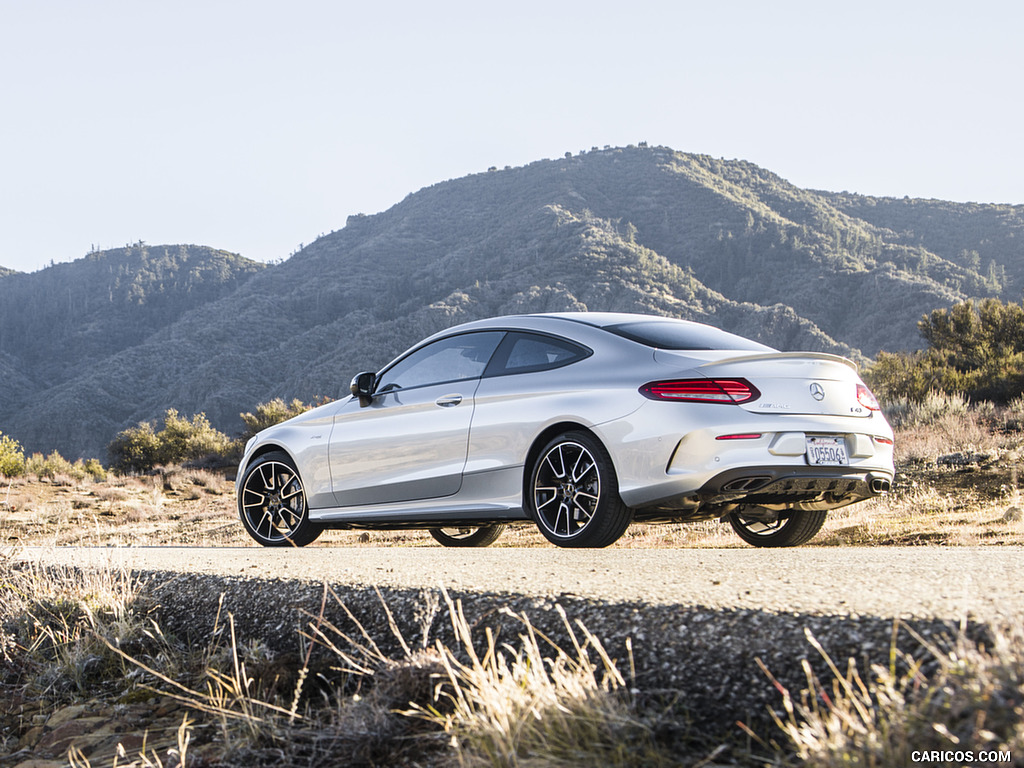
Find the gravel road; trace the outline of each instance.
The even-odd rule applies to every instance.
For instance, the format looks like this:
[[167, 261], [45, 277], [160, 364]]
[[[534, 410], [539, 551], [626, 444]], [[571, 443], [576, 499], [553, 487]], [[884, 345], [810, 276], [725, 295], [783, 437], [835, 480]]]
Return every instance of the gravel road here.
[[[970, 637], [985, 639], [993, 626], [1020, 626], [1024, 617], [1024, 547], [804, 548], [777, 550], [629, 550], [485, 549], [318, 547], [296, 550], [138, 547], [134, 548], [23, 548], [15, 556], [49, 565], [126, 568], [146, 580], [157, 605], [151, 614], [165, 632], [206, 647], [217, 616], [232, 615], [240, 642], [257, 640], [287, 659], [304, 654], [301, 637], [322, 613], [325, 624], [358, 639], [361, 626], [390, 659], [403, 657], [380, 601], [384, 601], [409, 644], [459, 646], [443, 606], [424, 623], [425, 607], [437, 604], [439, 586], [460, 603], [479, 643], [487, 626], [512, 643], [524, 627], [509, 611], [527, 616], [533, 626], [563, 648], [573, 648], [562, 617], [581, 622], [601, 640], [639, 695], [664, 699], [686, 709], [685, 720], [708, 734], [734, 732], [737, 718], [769, 731], [768, 708], [780, 709], [780, 697], [759, 666], [761, 661], [783, 685], [798, 691], [807, 684], [801, 660], [806, 658], [822, 679], [829, 678], [828, 668], [806, 638], [809, 631], [839, 664], [852, 657], [864, 671], [873, 663], [887, 665], [895, 626], [900, 649], [916, 654], [928, 653], [918, 645], [917, 635], [941, 644], [962, 625]], [[320, 664], [329, 671], [332, 658], [323, 651]]]
[[911, 547], [848, 548], [615, 550], [386, 548], [345, 547], [286, 550], [246, 548], [23, 548], [20, 556], [43, 563], [88, 566], [108, 565], [142, 571], [198, 574], [247, 579], [292, 580], [346, 586], [410, 590], [443, 586], [458, 592], [577, 597], [613, 603], [620, 602], [849, 616], [959, 620], [968, 615], [985, 622], [1024, 616], [1024, 547]]

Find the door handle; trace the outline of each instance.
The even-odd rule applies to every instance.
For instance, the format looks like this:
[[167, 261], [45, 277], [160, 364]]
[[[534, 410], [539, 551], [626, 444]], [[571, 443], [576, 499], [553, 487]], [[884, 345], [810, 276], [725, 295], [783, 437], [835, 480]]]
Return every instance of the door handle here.
[[440, 397], [435, 401], [436, 405], [443, 407], [452, 407], [456, 406], [462, 402], [463, 398], [461, 394], [452, 394]]

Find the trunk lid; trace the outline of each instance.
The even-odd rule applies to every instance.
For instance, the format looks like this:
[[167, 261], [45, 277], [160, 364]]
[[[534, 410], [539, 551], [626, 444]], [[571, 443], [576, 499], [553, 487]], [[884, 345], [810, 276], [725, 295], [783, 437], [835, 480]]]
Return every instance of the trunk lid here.
[[[872, 412], [858, 401], [857, 385], [862, 383], [853, 362], [843, 357], [822, 353], [789, 352], [785, 353], [758, 353], [726, 357], [705, 362], [690, 370], [712, 379], [744, 378], [760, 391], [760, 397], [738, 406], [752, 413], [828, 415], [832, 416], [869, 417]], [[659, 350], [655, 357], [662, 363], [673, 365], [674, 354]]]

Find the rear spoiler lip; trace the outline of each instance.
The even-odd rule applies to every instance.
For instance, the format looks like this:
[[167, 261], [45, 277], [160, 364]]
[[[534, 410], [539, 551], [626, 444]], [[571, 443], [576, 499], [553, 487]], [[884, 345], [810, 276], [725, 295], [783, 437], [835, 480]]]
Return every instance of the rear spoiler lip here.
[[847, 358], [829, 353], [807, 352], [773, 352], [771, 353], [756, 353], [707, 362], [697, 366], [698, 370], [702, 368], [730, 363], [764, 360], [797, 359], [811, 359], [827, 361], [843, 364], [858, 372], [858, 365], [853, 361]]

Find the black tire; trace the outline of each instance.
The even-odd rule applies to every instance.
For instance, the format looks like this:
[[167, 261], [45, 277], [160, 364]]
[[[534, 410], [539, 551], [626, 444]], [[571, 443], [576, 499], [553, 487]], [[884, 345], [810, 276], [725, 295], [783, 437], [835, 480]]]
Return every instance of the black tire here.
[[582, 431], [569, 431], [554, 438], [540, 451], [530, 470], [529, 480], [524, 493], [526, 509], [544, 537], [557, 546], [571, 548], [600, 548], [608, 546], [618, 540], [632, 521], [633, 511], [623, 503], [619, 495], [617, 477], [611, 460], [603, 445], [590, 433]]
[[432, 537], [441, 544], [447, 547], [487, 547], [499, 538], [505, 527], [504, 523], [476, 527], [470, 526], [458, 526], [430, 529], [429, 532]]
[[290, 457], [282, 452], [270, 452], [256, 459], [246, 469], [238, 499], [238, 508], [242, 523], [249, 535], [261, 545], [269, 547], [304, 546], [315, 540], [324, 529], [309, 520], [306, 496], [299, 475]]
[[789, 517], [779, 519], [773, 523], [768, 523], [752, 518], [744, 518], [741, 514], [733, 513], [729, 515], [729, 521], [736, 533], [746, 542], [756, 547], [791, 547], [800, 545], [812, 539], [822, 527], [827, 516], [827, 511], [793, 511]]

